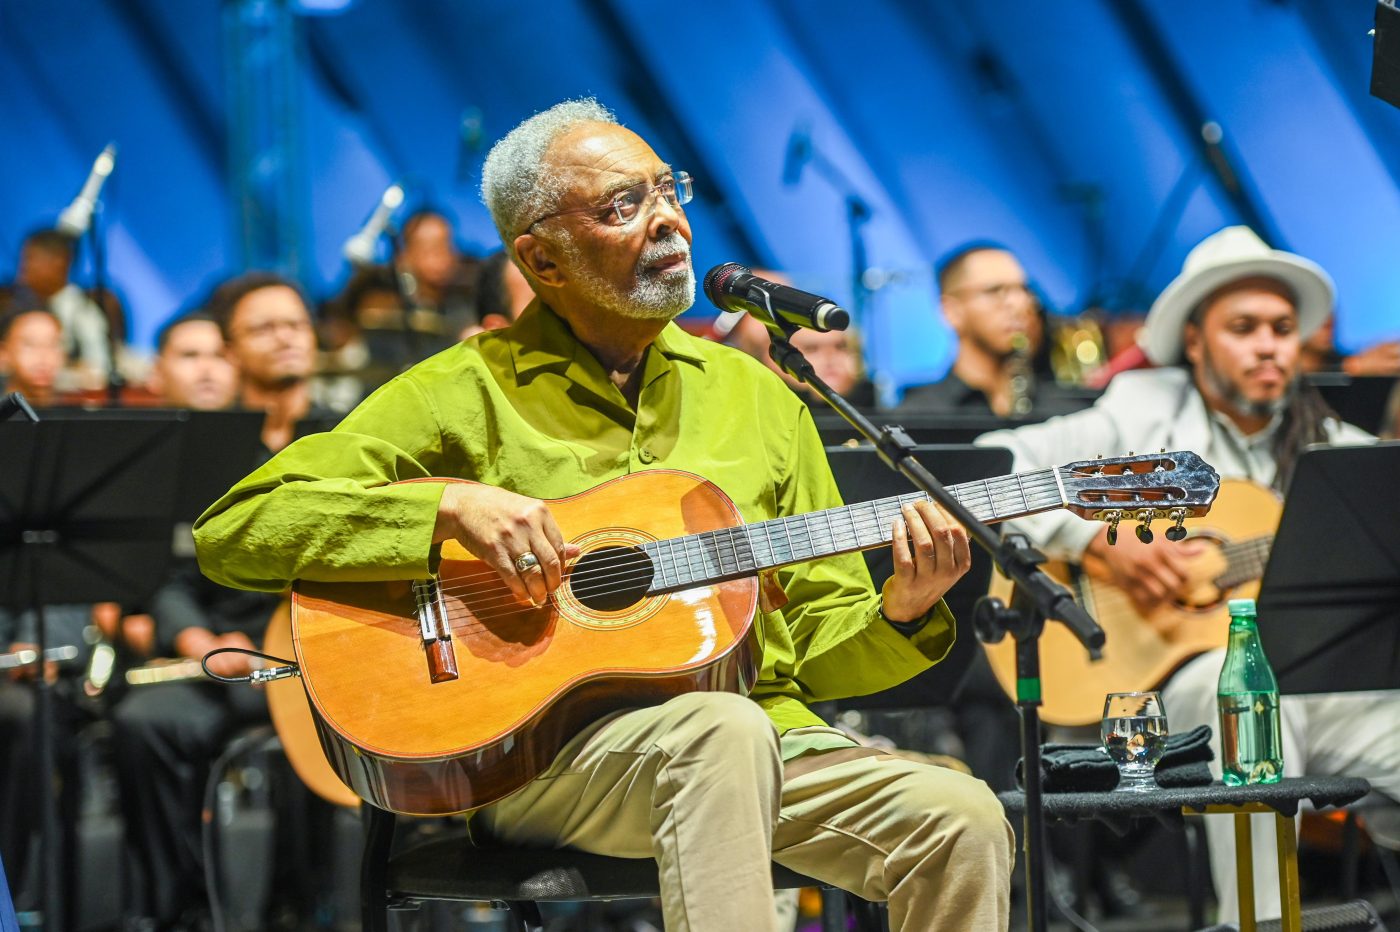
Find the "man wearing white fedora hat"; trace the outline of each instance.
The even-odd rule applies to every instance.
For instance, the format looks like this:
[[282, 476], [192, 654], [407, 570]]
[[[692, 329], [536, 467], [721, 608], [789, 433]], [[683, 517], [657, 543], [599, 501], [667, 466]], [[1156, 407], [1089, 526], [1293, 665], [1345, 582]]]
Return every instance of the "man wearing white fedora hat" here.
[[[1365, 443], [1375, 438], [1339, 420], [1300, 378], [1300, 345], [1331, 313], [1335, 291], [1329, 275], [1309, 259], [1267, 247], [1249, 228], [1236, 225], [1206, 238], [1189, 253], [1182, 270], [1153, 304], [1139, 341], [1154, 369], [1122, 372], [1092, 408], [1034, 425], [983, 435], [977, 443], [1011, 448], [1017, 470], [1046, 467], [1087, 456], [1164, 448], [1194, 450], [1226, 477], [1285, 490], [1298, 455], [1311, 443]], [[1394, 692], [1282, 697], [1285, 774], [1344, 774], [1367, 777], [1376, 789], [1400, 800], [1400, 694]], [[1149, 544], [1125, 533], [1110, 547], [1106, 527], [1062, 512], [1012, 523], [1053, 559], [1082, 563], [1124, 589], [1144, 616], [1176, 594], [1186, 582], [1187, 565], [1200, 546], [1191, 540], [1175, 545], [1159, 534]], [[1223, 650], [1196, 655], [1168, 678], [1163, 695], [1174, 732], [1216, 722], [1215, 695]], [[1223, 920], [1233, 919], [1237, 909], [1233, 824], [1222, 817], [1206, 819], [1213, 872]], [[1272, 832], [1255, 826], [1256, 900], [1260, 918], [1280, 915], [1278, 880], [1272, 869]], [[1218, 735], [1212, 739], [1217, 777], [1220, 756]]]

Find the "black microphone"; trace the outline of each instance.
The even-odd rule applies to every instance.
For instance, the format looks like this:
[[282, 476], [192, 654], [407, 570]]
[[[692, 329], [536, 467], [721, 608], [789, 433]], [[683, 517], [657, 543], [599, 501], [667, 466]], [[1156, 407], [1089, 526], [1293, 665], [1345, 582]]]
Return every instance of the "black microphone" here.
[[397, 184], [392, 184], [383, 194], [378, 204], [362, 228], [346, 241], [342, 249], [343, 257], [354, 266], [367, 266], [374, 263], [378, 241], [388, 228], [394, 213], [403, 202], [404, 196], [403, 189]]
[[780, 321], [799, 327], [821, 331], [845, 330], [851, 321], [848, 312], [828, 299], [754, 276], [749, 269], [736, 263], [726, 263], [710, 269], [704, 280], [704, 293], [718, 309], [731, 312], [746, 312], [766, 322], [776, 323]]
[[114, 143], [109, 143], [97, 157], [88, 177], [79, 193], [67, 208], [62, 211], [56, 225], [58, 231], [74, 239], [81, 237], [89, 228], [98, 197], [105, 181], [114, 169], [117, 149]]

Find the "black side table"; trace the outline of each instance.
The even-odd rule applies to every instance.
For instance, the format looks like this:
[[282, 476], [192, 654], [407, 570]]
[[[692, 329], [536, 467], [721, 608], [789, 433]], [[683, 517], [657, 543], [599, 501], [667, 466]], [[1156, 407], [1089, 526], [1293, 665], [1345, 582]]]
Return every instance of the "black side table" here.
[[[1370, 784], [1365, 779], [1346, 777], [1292, 777], [1270, 784], [1231, 787], [1219, 782], [1197, 787], [1164, 789], [1160, 788], [1147, 792], [1105, 792], [1047, 793], [1043, 795], [1045, 818], [1066, 821], [1093, 819], [1114, 823], [1146, 817], [1180, 819], [1184, 813], [1227, 813], [1235, 815], [1235, 826], [1240, 909], [1239, 932], [1256, 932], [1250, 813], [1273, 813], [1276, 817], [1278, 865], [1283, 907], [1282, 932], [1301, 932], [1302, 927], [1297, 858], [1297, 840], [1293, 821], [1301, 800], [1308, 799], [1315, 808], [1347, 805], [1370, 792]], [[1019, 790], [1000, 793], [998, 797], [1009, 814], [1019, 814], [1025, 808], [1025, 793]]]

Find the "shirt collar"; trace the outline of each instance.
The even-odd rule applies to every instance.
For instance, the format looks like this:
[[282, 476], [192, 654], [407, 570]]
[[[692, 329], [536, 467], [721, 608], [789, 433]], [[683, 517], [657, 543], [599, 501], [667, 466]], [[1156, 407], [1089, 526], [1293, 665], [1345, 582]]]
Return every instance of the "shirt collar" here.
[[[536, 297], [522, 312], [509, 330], [509, 343], [517, 375], [523, 378], [540, 369], [566, 370], [584, 349], [564, 320]], [[672, 321], [661, 332], [652, 344], [660, 355], [672, 360], [682, 360], [704, 368], [705, 359], [697, 340]], [[646, 373], [647, 382], [663, 373], [655, 371]], [[652, 359], [645, 364], [650, 368]]]
[[1211, 410], [1209, 414], [1214, 424], [1221, 429], [1242, 449], [1255, 448], [1271, 444], [1282, 422], [1283, 415], [1281, 411], [1275, 413], [1268, 423], [1260, 430], [1252, 434], [1245, 434], [1226, 414]]

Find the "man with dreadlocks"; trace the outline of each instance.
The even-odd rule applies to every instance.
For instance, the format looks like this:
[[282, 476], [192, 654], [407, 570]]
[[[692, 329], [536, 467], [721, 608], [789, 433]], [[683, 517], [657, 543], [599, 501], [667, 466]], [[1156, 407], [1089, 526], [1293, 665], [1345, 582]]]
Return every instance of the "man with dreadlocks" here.
[[[1019, 471], [1099, 455], [1165, 448], [1195, 450], [1225, 478], [1246, 479], [1285, 492], [1299, 454], [1312, 443], [1365, 443], [1375, 438], [1337, 419], [1314, 389], [1300, 380], [1300, 344], [1330, 316], [1334, 293], [1332, 281], [1318, 265], [1299, 256], [1269, 248], [1248, 227], [1223, 228], [1190, 251], [1181, 273], [1154, 302], [1139, 340], [1146, 355], [1159, 368], [1119, 373], [1094, 407], [1036, 425], [984, 435], [978, 443], [1011, 448]], [[1282, 696], [1285, 775], [1342, 773], [1368, 778], [1378, 790], [1400, 799], [1400, 728], [1395, 727], [1400, 692]], [[1089, 572], [1103, 574], [1128, 593], [1144, 617], [1184, 587], [1195, 542], [1169, 543], [1161, 533], [1149, 544], [1126, 532], [1110, 547], [1106, 527], [1062, 512], [1011, 523], [1053, 559], [1084, 563]], [[1175, 671], [1164, 685], [1163, 700], [1176, 733], [1216, 721], [1215, 696], [1224, 650], [1198, 654]], [[1223, 817], [1206, 819], [1214, 877], [1223, 921], [1233, 919], [1237, 904], [1232, 822]], [[1272, 862], [1272, 831], [1255, 826], [1255, 890], [1260, 919], [1280, 914], [1278, 880], [1266, 866]], [[1219, 735], [1211, 739], [1219, 778]]]

